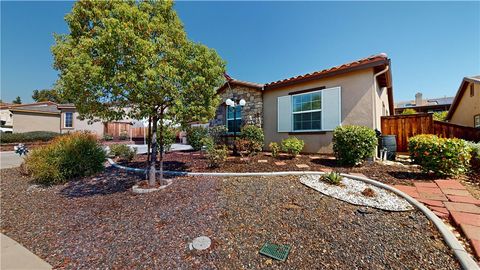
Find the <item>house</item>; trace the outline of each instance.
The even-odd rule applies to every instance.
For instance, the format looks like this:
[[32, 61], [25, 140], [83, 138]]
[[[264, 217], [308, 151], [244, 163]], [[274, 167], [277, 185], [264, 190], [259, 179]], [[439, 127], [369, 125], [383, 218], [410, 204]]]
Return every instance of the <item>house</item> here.
[[[215, 119], [211, 120], [210, 125], [226, 125], [230, 134], [234, 131], [239, 131], [239, 127], [244, 124], [252, 124], [262, 127], [265, 135], [265, 146], [272, 142], [278, 142], [290, 136], [295, 136], [305, 141], [304, 152], [317, 153], [332, 153], [332, 145], [333, 129], [340, 125], [359, 125], [381, 130], [380, 116], [393, 115], [394, 110], [392, 80], [390, 59], [384, 54], [378, 54], [338, 66], [265, 84], [249, 82], [230, 78], [217, 91], [223, 102], [217, 109]], [[238, 106], [234, 109], [225, 105], [227, 99], [239, 100], [243, 98], [246, 102], [244, 106]]]
[[450, 109], [447, 115], [447, 121], [454, 124], [471, 127], [480, 128], [480, 75], [469, 77], [464, 77], [457, 92]]
[[7, 127], [13, 127], [13, 115], [10, 110], [16, 108], [28, 107], [32, 106], [39, 107], [43, 106], [47, 106], [54, 103], [49, 101], [45, 101], [45, 102], [32, 103], [24, 104], [20, 104], [4, 103], [0, 104], [0, 117], [1, 125]]
[[78, 118], [79, 115], [73, 104], [57, 104], [53, 102], [41, 102], [37, 103], [27, 104], [23, 106], [18, 106], [10, 107], [9, 111], [11, 112], [12, 118], [13, 132], [18, 133], [34, 131], [48, 131], [62, 133], [66, 133], [74, 131], [90, 131], [97, 134], [99, 136], [103, 136], [104, 128], [104, 124], [100, 122], [89, 123], [89, 120], [82, 120]]
[[454, 97], [447, 97], [427, 99], [423, 99], [423, 94], [419, 91], [415, 96], [415, 100], [404, 101], [398, 102], [395, 106], [395, 114], [401, 114], [406, 109], [414, 109], [418, 113], [428, 113], [437, 112], [448, 111], [453, 101]]

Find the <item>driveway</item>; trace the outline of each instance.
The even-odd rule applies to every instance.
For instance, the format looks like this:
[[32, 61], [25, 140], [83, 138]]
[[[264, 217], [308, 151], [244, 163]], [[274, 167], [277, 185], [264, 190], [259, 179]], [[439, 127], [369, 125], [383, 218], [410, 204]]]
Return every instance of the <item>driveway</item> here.
[[19, 167], [23, 161], [23, 157], [21, 157], [13, 151], [9, 151], [5, 152], [0, 152], [0, 169], [4, 169], [9, 168]]

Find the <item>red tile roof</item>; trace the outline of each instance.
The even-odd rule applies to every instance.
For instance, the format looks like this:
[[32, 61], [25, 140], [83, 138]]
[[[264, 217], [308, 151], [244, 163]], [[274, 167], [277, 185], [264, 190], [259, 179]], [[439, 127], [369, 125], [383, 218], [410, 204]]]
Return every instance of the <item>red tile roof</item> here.
[[265, 89], [272, 88], [282, 85], [287, 84], [313, 79], [316, 79], [320, 77], [332, 76], [341, 73], [375, 66], [377, 65], [388, 64], [389, 62], [388, 56], [384, 53], [379, 53], [381, 54], [373, 55], [368, 57], [344, 64], [327, 69], [310, 73], [272, 82], [265, 84]]
[[228, 76], [229, 80], [222, 85], [217, 91], [217, 93], [223, 90], [228, 87], [228, 85], [232, 86], [233, 85], [237, 85], [244, 86], [252, 88], [259, 90], [262, 90], [264, 85], [264, 84], [257, 83], [245, 81], [238, 80], [230, 77], [231, 76]]

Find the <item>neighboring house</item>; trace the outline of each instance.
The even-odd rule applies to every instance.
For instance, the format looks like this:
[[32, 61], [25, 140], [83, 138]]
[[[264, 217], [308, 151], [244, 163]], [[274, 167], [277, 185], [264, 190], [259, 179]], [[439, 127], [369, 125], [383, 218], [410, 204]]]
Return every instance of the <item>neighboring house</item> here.
[[454, 97], [448, 97], [427, 99], [423, 99], [423, 94], [419, 92], [415, 96], [415, 100], [404, 101], [398, 102], [395, 106], [395, 114], [401, 114], [406, 109], [414, 109], [418, 113], [428, 113], [437, 112], [448, 111], [453, 101]]
[[[393, 115], [394, 110], [392, 80], [390, 65], [390, 59], [383, 53], [342, 65], [323, 70], [265, 84], [261, 84], [237, 80], [231, 78], [217, 91], [223, 102], [216, 111], [216, 117], [209, 124], [214, 125], [226, 125], [230, 133], [238, 129], [243, 124], [254, 124], [263, 128], [265, 136], [265, 146], [272, 142], [278, 142], [290, 136], [295, 136], [305, 141], [304, 152], [319, 153], [332, 153], [332, 145], [333, 129], [340, 125], [360, 125], [380, 130], [381, 126], [380, 121], [380, 116]], [[247, 104], [243, 107], [237, 107], [236, 118], [233, 109], [226, 106], [225, 102], [228, 98], [237, 100], [244, 99]]]
[[3, 126], [12, 127], [13, 125], [13, 115], [10, 110], [12, 109], [19, 108], [34, 106], [36, 107], [39, 106], [47, 106], [55, 103], [49, 101], [45, 101], [45, 102], [32, 103], [24, 104], [16, 104], [4, 103], [0, 104], [0, 115], [1, 125]]
[[73, 104], [58, 104], [51, 102], [46, 103], [40, 103], [28, 104], [27, 106], [15, 107], [9, 108], [12, 114], [13, 132], [18, 133], [34, 131], [49, 131], [61, 133], [66, 133], [74, 131], [89, 131], [95, 133], [99, 136], [103, 136], [104, 128], [104, 124], [101, 122], [95, 122], [91, 123], [87, 120], [82, 120], [78, 118], [79, 115]]
[[447, 121], [454, 124], [471, 127], [480, 128], [480, 75], [475, 76], [463, 78], [447, 116]]

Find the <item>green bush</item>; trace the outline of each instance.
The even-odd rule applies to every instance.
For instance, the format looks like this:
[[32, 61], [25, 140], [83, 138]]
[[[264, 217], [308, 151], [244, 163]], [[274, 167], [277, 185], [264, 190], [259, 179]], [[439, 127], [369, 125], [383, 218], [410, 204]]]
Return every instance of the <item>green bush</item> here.
[[226, 160], [228, 154], [228, 150], [226, 146], [222, 144], [222, 146], [214, 148], [207, 149], [207, 153], [206, 156], [208, 161], [209, 167], [218, 167], [223, 164]]
[[471, 157], [472, 155], [470, 162], [471, 168], [476, 171], [480, 171], [480, 143], [476, 143], [468, 141], [466, 142], [471, 151]]
[[272, 142], [269, 144], [269, 148], [272, 154], [272, 157], [278, 157], [280, 151], [280, 147], [277, 142]]
[[448, 114], [448, 111], [443, 111], [441, 112], [434, 112], [433, 115], [433, 120], [442, 121], [446, 121], [446, 118]]
[[246, 125], [241, 128], [241, 133], [240, 138], [246, 140], [254, 142], [260, 147], [260, 151], [263, 146], [264, 142], [264, 134], [262, 128], [252, 125]]
[[201, 126], [197, 126], [193, 127], [190, 127], [187, 131], [187, 140], [188, 144], [192, 146], [193, 149], [197, 151], [201, 149], [202, 145], [202, 139], [208, 136], [208, 129]]
[[129, 140], [129, 136], [127, 132], [128, 131], [122, 131], [119, 135], [118, 139], [121, 140]]
[[103, 170], [103, 164], [105, 160], [105, 152], [97, 141], [96, 136], [86, 133], [77, 132], [67, 135], [58, 137], [47, 145], [33, 149], [26, 158], [25, 163], [27, 170], [31, 175], [34, 181], [39, 183], [48, 185], [55, 184], [62, 184], [73, 178], [88, 176]]
[[304, 147], [304, 141], [299, 139], [295, 137], [290, 137], [281, 141], [281, 150], [287, 153], [292, 157], [295, 157], [301, 152]]
[[34, 132], [16, 133], [1, 133], [0, 136], [0, 142], [3, 143], [23, 143], [27, 142], [44, 141], [49, 141], [55, 138], [56, 137], [61, 135], [60, 133], [44, 131], [32, 131]]
[[327, 173], [321, 176], [321, 180], [333, 185], [338, 185], [341, 183], [342, 177], [340, 174], [340, 173], [335, 172], [331, 171], [333, 172]]
[[[177, 130], [171, 127], [164, 127], [163, 130], [163, 148], [165, 152], [166, 152], [170, 151], [171, 146], [174, 142], [175, 143], [176, 138]], [[159, 146], [161, 144], [160, 139], [160, 130], [158, 130], [157, 135], [157, 142]]]
[[252, 156], [256, 154], [262, 150], [261, 146], [258, 142], [250, 140], [242, 139], [238, 139], [234, 141], [235, 149], [236, 147], [237, 152], [243, 156], [248, 155], [248, 156]]
[[471, 149], [464, 140], [454, 138], [452, 139], [440, 138], [434, 135], [418, 135], [409, 139], [408, 145], [411, 158], [415, 164], [419, 164], [424, 172], [432, 172], [440, 176], [453, 176], [465, 173], [470, 169]]
[[378, 144], [378, 142], [375, 131], [369, 128], [361, 126], [346, 126], [340, 127], [335, 128], [333, 135], [333, 150], [338, 162], [342, 165], [354, 166], [360, 164], [368, 158], [373, 156], [375, 149]]
[[134, 157], [136, 153], [136, 149], [131, 149], [128, 145], [122, 144], [113, 144], [109, 146], [110, 150], [109, 154], [120, 159], [121, 160], [127, 161], [131, 161]]
[[114, 139], [112, 135], [108, 134], [104, 134], [103, 136], [103, 140], [106, 141], [112, 141]]
[[226, 126], [222, 125], [218, 125], [220, 126], [214, 126], [209, 128], [208, 131], [209, 136], [211, 137], [216, 145], [224, 144], [224, 136], [226, 135], [228, 130], [227, 130]]
[[404, 115], [410, 115], [415, 114], [417, 113], [415, 109], [409, 108], [405, 109], [404, 109], [401, 114]]

